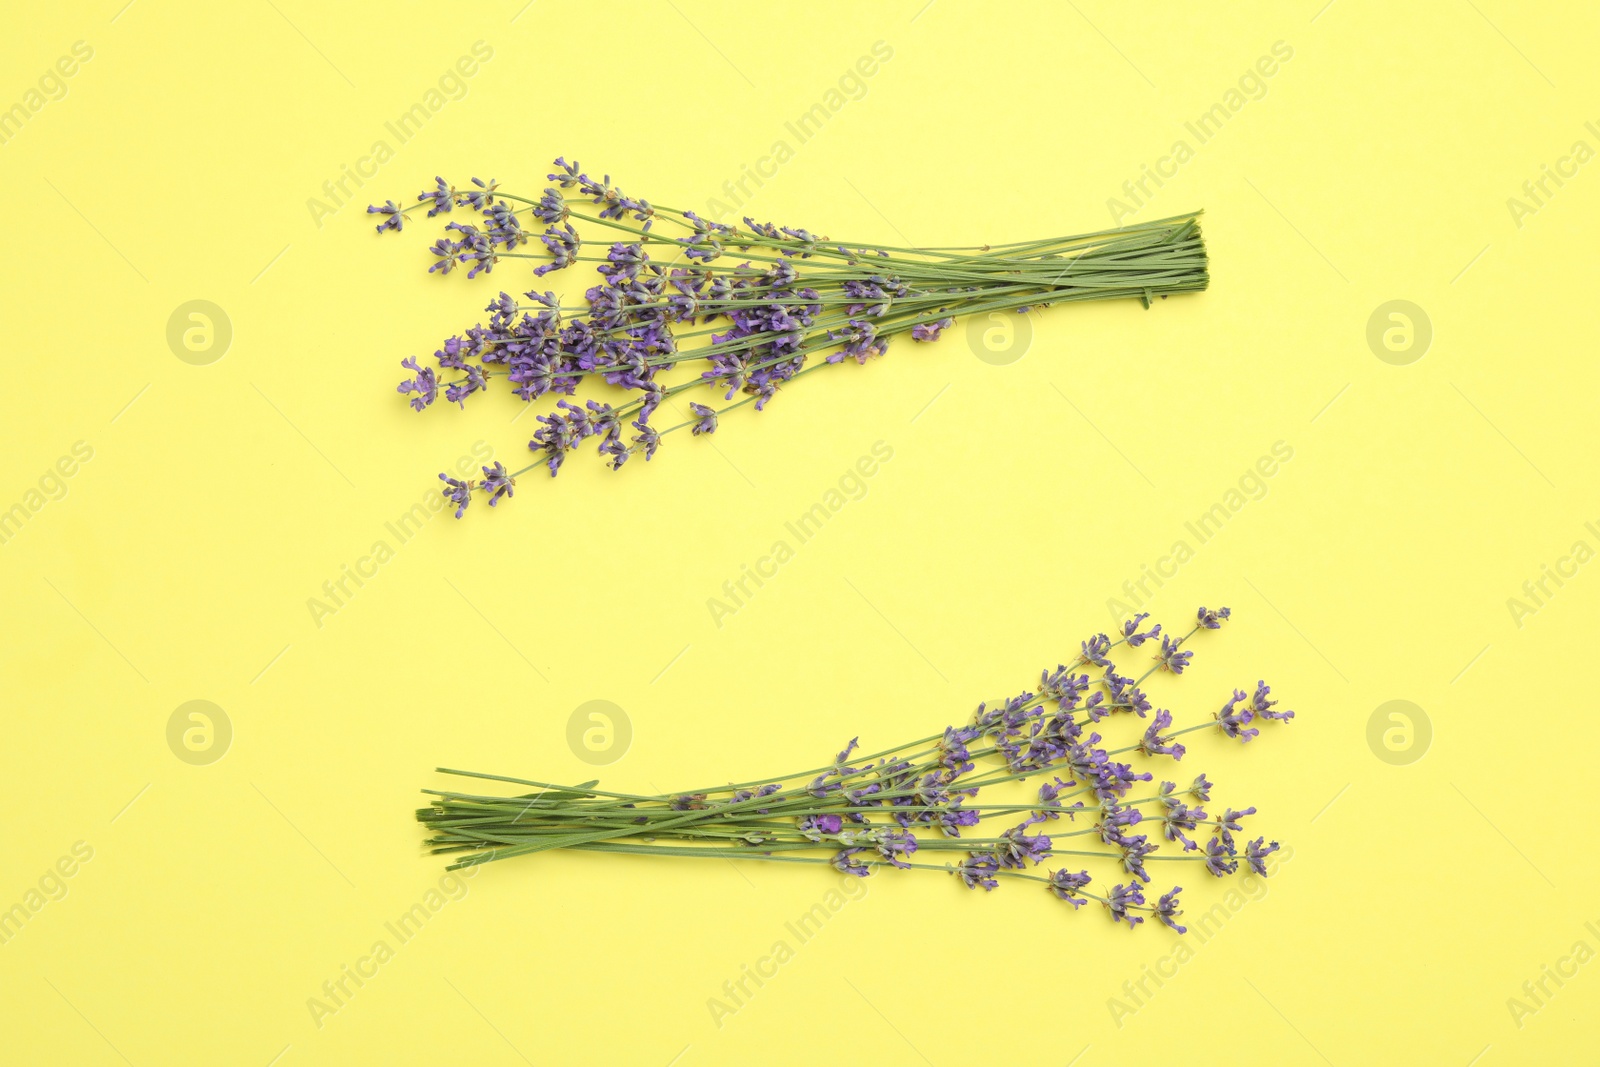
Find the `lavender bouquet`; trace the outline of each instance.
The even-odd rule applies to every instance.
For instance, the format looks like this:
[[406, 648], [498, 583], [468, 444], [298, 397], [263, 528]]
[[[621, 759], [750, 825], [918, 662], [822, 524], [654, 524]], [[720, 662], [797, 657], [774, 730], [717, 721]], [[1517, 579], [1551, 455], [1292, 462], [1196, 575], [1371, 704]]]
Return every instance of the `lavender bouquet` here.
[[[1149, 863], [1163, 860], [1226, 877], [1244, 864], [1263, 876], [1277, 844], [1259, 836], [1240, 847], [1235, 838], [1255, 807], [1206, 813], [1213, 786], [1202, 772], [1183, 787], [1113, 758], [1125, 755], [1181, 761], [1187, 750], [1177, 737], [1209, 727], [1236, 741], [1250, 742], [1268, 720], [1290, 721], [1294, 711], [1278, 710], [1265, 681], [1250, 693], [1236, 688], [1210, 721], [1174, 730], [1172, 713], [1154, 707], [1138, 685], [1158, 669], [1182, 675], [1194, 653], [1184, 647], [1199, 629], [1219, 629], [1231, 612], [1201, 608], [1189, 632], [1177, 638], [1156, 625], [1142, 631], [1144, 613], [1123, 624], [1117, 640], [1097, 633], [1070, 664], [1044, 671], [1033, 691], [978, 706], [972, 722], [878, 752], [858, 756], [855, 738], [829, 764], [794, 774], [655, 796], [600, 790], [596, 780], [573, 786], [439, 768], [444, 773], [537, 787], [538, 791], [510, 797], [424, 789], [434, 800], [415, 815], [432, 833], [426, 842], [435, 854], [462, 854], [449, 870], [554, 849], [650, 856], [739, 859], [824, 865], [863, 878], [879, 868], [947, 871], [969, 888], [995, 889], [1002, 878], [1036, 882], [1075, 909], [1094, 899], [1131, 928], [1151, 917], [1181, 933], [1178, 885], [1151, 901]], [[1133, 744], [1101, 748], [1103, 724], [1131, 715], [1147, 722]], [[1152, 645], [1155, 662], [1135, 679], [1118, 673], [1110, 654]], [[1044, 778], [1027, 802], [987, 802], [992, 787]], [[1087, 869], [1075, 869], [1089, 857], [1118, 871], [1103, 892]], [[1069, 858], [1068, 866], [1038, 874], [1039, 864]], [[996, 834], [990, 827], [1022, 819]]]
[[[601, 278], [580, 306], [564, 305], [554, 292], [528, 291], [519, 299], [503, 291], [486, 308], [489, 318], [444, 341], [427, 367], [414, 356], [401, 361], [409, 376], [397, 386], [419, 413], [443, 398], [462, 406], [499, 376], [525, 404], [556, 396], [528, 445], [537, 458], [518, 471], [497, 461], [476, 480], [439, 475], [459, 517], [479, 490], [492, 506], [513, 495], [516, 477], [541, 466], [556, 475], [568, 454], [590, 438], [614, 470], [636, 454], [648, 461], [671, 433], [712, 434], [729, 411], [748, 404], [760, 412], [786, 383], [825, 367], [882, 356], [895, 336], [932, 343], [962, 315], [1017, 312], [1082, 300], [1138, 299], [1148, 308], [1154, 298], [1207, 288], [1207, 258], [1196, 213], [1105, 231], [995, 246], [916, 248], [834, 241], [806, 230], [745, 219], [740, 227], [631, 197], [558, 157], [547, 188], [537, 198], [510, 193], [479, 177], [460, 191], [441, 178], [406, 208], [391, 201], [367, 209], [382, 216], [378, 231], [401, 231], [413, 212], [425, 208], [429, 218], [464, 208], [471, 221], [452, 221], [431, 248], [430, 273], [488, 274], [508, 260], [533, 260], [536, 278], [581, 263], [594, 263]], [[574, 222], [626, 235], [590, 256]], [[613, 392], [575, 402], [579, 385], [597, 378]], [[680, 362], [705, 369], [674, 372]], [[677, 415], [658, 419], [663, 404]]]

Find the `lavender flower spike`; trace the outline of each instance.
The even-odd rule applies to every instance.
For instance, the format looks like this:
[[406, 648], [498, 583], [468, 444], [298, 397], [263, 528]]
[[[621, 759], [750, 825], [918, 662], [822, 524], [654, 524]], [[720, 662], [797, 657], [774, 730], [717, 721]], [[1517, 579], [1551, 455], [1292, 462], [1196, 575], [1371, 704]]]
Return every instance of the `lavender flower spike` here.
[[384, 220], [376, 227], [377, 232], [381, 233], [388, 229], [397, 232], [402, 231], [405, 219], [404, 210], [397, 205], [390, 199], [384, 205], [368, 205], [367, 214], [381, 214], [385, 216]]
[[459, 519], [471, 501], [471, 492], [476, 487], [474, 482], [470, 480], [461, 480], [449, 477], [446, 473], [440, 473], [439, 478], [445, 482], [447, 486], [444, 495], [458, 506], [454, 516]]
[[987, 891], [991, 891], [999, 885], [995, 875], [999, 870], [999, 863], [992, 853], [972, 853], [954, 870], [967, 888], [983, 888]]
[[482, 467], [484, 477], [480, 486], [488, 494], [490, 506], [495, 506], [503, 496], [508, 497], [514, 495], [515, 478], [509, 475], [502, 462], [496, 461], [492, 467]]
[[1169, 755], [1180, 761], [1186, 753], [1185, 746], [1169, 737], [1162, 737], [1161, 732], [1172, 725], [1173, 717], [1171, 711], [1161, 709], [1156, 712], [1151, 724], [1146, 730], [1138, 745], [1139, 750], [1147, 755]]
[[1277, 711], [1270, 710], [1279, 702], [1266, 698], [1271, 688], [1264, 681], [1258, 681], [1256, 689], [1251, 699], [1251, 710], [1257, 715], [1267, 719], [1272, 719], [1286, 722], [1292, 719], [1295, 714], [1293, 710]]
[[1115, 885], [1105, 903], [1114, 921], [1125, 921], [1131, 929], [1144, 921], [1142, 917], [1133, 913], [1132, 908], [1145, 903], [1145, 899], [1141, 890], [1136, 882], [1125, 885]]
[[839, 872], [859, 877], [867, 877], [871, 872], [870, 866], [853, 857], [864, 850], [860, 847], [845, 848], [834, 855], [831, 863]]
[[1234, 690], [1233, 698], [1222, 707], [1215, 715], [1219, 728], [1225, 736], [1246, 743], [1259, 734], [1259, 730], [1254, 728], [1246, 728], [1255, 716], [1253, 710], [1247, 706], [1236, 711], [1235, 706], [1246, 699], [1246, 694], [1241, 690]]
[[1265, 837], [1259, 837], [1246, 845], [1246, 861], [1250, 868], [1257, 874], [1265, 878], [1268, 874], [1265, 864], [1268, 857], [1273, 853], [1279, 851], [1280, 845], [1275, 841], [1263, 847]]
[[718, 415], [717, 411], [705, 405], [692, 401], [689, 406], [696, 419], [691, 429], [691, 433], [696, 436], [714, 433], [717, 428]]
[[879, 854], [888, 862], [897, 868], [910, 869], [904, 858], [916, 852], [919, 844], [913, 834], [901, 831], [887, 831], [879, 835], [877, 846]]
[[1161, 649], [1157, 656], [1161, 668], [1175, 674], [1181, 674], [1188, 665], [1193, 656], [1193, 651], [1180, 651], [1181, 641], [1173, 641], [1170, 636], [1162, 636]]
[[1132, 647], [1138, 647], [1148, 640], [1153, 639], [1161, 634], [1162, 628], [1160, 624], [1156, 624], [1149, 630], [1142, 633], [1138, 632], [1141, 622], [1149, 617], [1149, 613], [1139, 613], [1123, 624], [1121, 632], [1124, 639]]
[[1090, 884], [1091, 878], [1087, 871], [1073, 872], [1064, 869], [1054, 872], [1051, 876], [1048, 888], [1051, 893], [1070, 904], [1076, 910], [1088, 901], [1078, 895], [1078, 891]]
[[1153, 909], [1154, 916], [1161, 922], [1181, 934], [1187, 933], [1187, 928], [1175, 922], [1182, 913], [1178, 906], [1178, 897], [1182, 887], [1175, 887], [1172, 891], [1160, 897], [1158, 902]]

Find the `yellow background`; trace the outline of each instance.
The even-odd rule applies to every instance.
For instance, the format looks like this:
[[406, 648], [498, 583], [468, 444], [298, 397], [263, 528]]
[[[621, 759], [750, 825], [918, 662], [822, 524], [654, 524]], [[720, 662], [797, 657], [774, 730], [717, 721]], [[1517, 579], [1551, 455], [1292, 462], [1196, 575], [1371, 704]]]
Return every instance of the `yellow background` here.
[[[94, 855], [0, 952], [8, 1062], [119, 1063], [803, 1063], [827, 1056], [945, 1065], [1014, 1052], [1040, 1062], [1473, 1063], [1582, 1062], [1591, 1056], [1600, 964], [1587, 963], [1519, 1026], [1506, 1002], [1600, 925], [1588, 759], [1597, 568], [1582, 568], [1518, 626], [1506, 604], [1600, 520], [1594, 467], [1597, 167], [1589, 163], [1518, 227], [1506, 200], [1595, 133], [1594, 14], [1578, 5], [1307, 3], [1136, 13], [1109, 4], [705, 4], [373, 6], [112, 0], [13, 17], [0, 68], [0, 106], [19, 101], [77, 40], [94, 54], [0, 151], [8, 203], [0, 508], [19, 502], [79, 440], [94, 454], [0, 551], [5, 723], [0, 908], [17, 903], [80, 840]], [[831, 874], [771, 865], [554, 855], [487, 867], [319, 1028], [306, 1004], [439, 882], [410, 813], [440, 764], [576, 782], [592, 775], [566, 744], [568, 716], [587, 700], [615, 701], [632, 722], [632, 748], [598, 774], [617, 789], [657, 789], [817, 765], [855, 734], [872, 750], [964, 718], [978, 700], [1017, 691], [1112, 621], [1107, 605], [1279, 440], [1295, 457], [1154, 595], [1156, 619], [1180, 626], [1200, 603], [1232, 605], [1236, 621], [1199, 642], [1193, 673], [1154, 690], [1185, 725], [1206, 717], [1231, 687], [1265, 676], [1300, 717], [1244, 750], [1201, 733], [1182, 771], [1208, 770], [1224, 803], [1260, 805], [1253, 829], [1293, 846], [1293, 859], [1130, 1016], [1107, 1005], [1179, 943], [1167, 930], [1128, 930], [1017, 883], [985, 897], [933, 874], [876, 877], [720, 1028], [706, 1007], [835, 884]], [[748, 211], [838, 237], [937, 245], [1018, 240], [1109, 226], [1108, 204], [1281, 40], [1294, 54], [1134, 219], [1204, 208], [1214, 287], [1198, 298], [1050, 309], [1021, 360], [999, 367], [976, 359], [964, 332], [799, 383], [758, 417], [745, 408], [710, 441], [672, 438], [654, 462], [612, 475], [584, 454], [555, 483], [526, 478], [508, 506], [433, 519], [403, 547], [385, 529], [478, 440], [515, 465], [533, 426], [509, 396], [414, 417], [393, 390], [400, 359], [471, 323], [496, 290], [532, 287], [515, 263], [477, 281], [424, 275], [433, 225], [375, 238], [364, 205], [477, 174], [536, 195], [556, 153], [660, 202], [699, 209], [785, 139], [796, 151], [750, 198]], [[720, 629], [705, 606], [878, 440], [895, 450], [867, 488]], [[235, 734], [220, 762], [191, 767], [167, 748], [168, 717], [191, 699], [221, 706]], [[1424, 308], [1435, 336], [1422, 360], [1394, 367], [1367, 346], [1368, 316], [1395, 298]], [[223, 307], [234, 337], [222, 360], [194, 367], [167, 347], [168, 316], [195, 298]], [[1399, 698], [1423, 708], [1434, 736], [1420, 761], [1391, 765], [1366, 740], [1373, 709]], [[478, 41], [494, 54], [407, 144], [385, 131]], [[803, 146], [786, 129], [881, 39], [894, 54]], [[383, 538], [396, 555], [320, 628], [306, 602]], [[320, 227], [306, 204], [382, 138], [395, 155]], [[1224, 885], [1189, 878], [1189, 917], [1222, 900]]]

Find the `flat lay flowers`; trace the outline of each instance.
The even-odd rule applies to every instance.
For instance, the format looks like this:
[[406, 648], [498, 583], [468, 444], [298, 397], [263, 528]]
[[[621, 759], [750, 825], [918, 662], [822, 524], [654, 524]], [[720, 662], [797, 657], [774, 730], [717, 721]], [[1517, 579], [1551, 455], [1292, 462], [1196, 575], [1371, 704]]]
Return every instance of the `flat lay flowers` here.
[[[0, 978], [9, 1010], [0, 1063], [320, 1067], [430, 1063], [764, 1067], [857, 1058], [874, 1067], [963, 1067], [1017, 1055], [1062, 1067], [1200, 1059], [1231, 1065], [1547, 1067], [1600, 1061], [1600, 869], [1580, 763], [1600, 741], [1584, 707], [1600, 589], [1600, 480], [1589, 462], [1600, 372], [1587, 350], [1600, 199], [1600, 4], [1246, 4], [1199, 10], [1110, 3], [496, 3], [444, 7], [116, 2], [16, 5], [1, 66], [0, 143], [15, 207], [7, 292], [12, 351], [0, 507], [11, 816], [0, 874]], [[1560, 743], [1510, 733], [1518, 684], [1563, 714]]]
[[599, 277], [580, 305], [566, 304], [552, 290], [502, 291], [485, 307], [487, 318], [444, 340], [430, 357], [406, 356], [398, 389], [418, 413], [443, 403], [461, 406], [501, 380], [519, 400], [540, 409], [527, 463], [511, 469], [497, 459], [477, 479], [439, 474], [458, 519], [476, 497], [494, 507], [514, 495], [520, 477], [537, 470], [555, 477], [570, 454], [589, 446], [612, 469], [653, 458], [665, 439], [686, 429], [692, 437], [715, 434], [735, 408], [763, 411], [786, 386], [821, 369], [882, 358], [898, 337], [915, 346], [935, 342], [964, 315], [1030, 314], [1060, 303], [1131, 298], [1142, 303], [1206, 289], [1209, 277], [1198, 212], [1086, 234], [966, 248], [916, 248], [830, 239], [805, 229], [745, 218], [732, 224], [625, 195], [606, 175], [599, 180], [559, 157], [544, 189], [514, 192], [479, 177], [458, 188], [441, 177], [404, 207], [392, 200], [368, 207], [380, 233], [401, 232], [423, 219], [450, 218], [429, 250], [429, 273], [510, 276], [512, 290], [580, 264], [593, 264]]

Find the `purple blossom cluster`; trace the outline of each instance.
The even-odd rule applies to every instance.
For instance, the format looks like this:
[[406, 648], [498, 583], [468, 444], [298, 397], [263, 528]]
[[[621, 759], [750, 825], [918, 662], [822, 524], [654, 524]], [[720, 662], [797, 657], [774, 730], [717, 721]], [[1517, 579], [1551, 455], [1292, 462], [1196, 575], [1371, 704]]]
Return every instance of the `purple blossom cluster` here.
[[[483, 479], [447, 479], [458, 519], [478, 491], [494, 503], [511, 495], [517, 477], [539, 467], [556, 476], [569, 453], [589, 443], [613, 470], [635, 455], [649, 461], [670, 433], [714, 434], [727, 411], [749, 404], [762, 412], [784, 386], [814, 369], [883, 356], [896, 336], [932, 343], [963, 313], [1026, 312], [1058, 302], [1159, 296], [1203, 290], [1208, 282], [1206, 255], [1196, 214], [1107, 231], [989, 248], [923, 250], [832, 241], [806, 230], [745, 219], [736, 226], [627, 196], [606, 175], [596, 182], [576, 163], [557, 158], [538, 197], [517, 195], [477, 176], [460, 189], [439, 177], [409, 205], [371, 205], [379, 232], [401, 232], [414, 211], [452, 218], [429, 250], [429, 274], [478, 276], [526, 259], [535, 278], [590, 262], [599, 276], [579, 307], [564, 305], [553, 291], [502, 292], [486, 306], [487, 318], [442, 342], [429, 366], [409, 355], [397, 389], [419, 413], [444, 400], [462, 407], [499, 377], [523, 404], [554, 399], [528, 444], [534, 459], [519, 471], [485, 469]], [[610, 231], [610, 244], [586, 242], [575, 224]], [[679, 397], [693, 389], [730, 401], [720, 408]], [[611, 392], [569, 402], [587, 387]]]
[[[1200, 609], [1186, 634], [1139, 629], [1145, 615], [1125, 625], [1116, 639], [1100, 633], [1083, 642], [1072, 661], [1041, 672], [1037, 684], [1019, 694], [979, 704], [970, 720], [926, 739], [865, 755], [854, 738], [827, 765], [776, 779], [646, 797], [511, 778], [545, 792], [503, 799], [427, 790], [436, 800], [417, 817], [435, 832], [428, 842], [437, 853], [468, 853], [453, 868], [556, 847], [637, 854], [727, 857], [827, 864], [847, 876], [866, 877], [881, 869], [946, 871], [967, 888], [993, 890], [1006, 880], [1036, 881], [1075, 911], [1093, 900], [1130, 928], [1151, 920], [1182, 933], [1179, 885], [1155, 896], [1151, 868], [1192, 862], [1204, 874], [1222, 878], [1244, 868], [1264, 876], [1279, 843], [1244, 831], [1256, 808], [1215, 807], [1207, 775], [1166, 775], [1138, 767], [1137, 760], [1184, 760], [1190, 750], [1175, 738], [1205, 729], [1244, 743], [1257, 737], [1266, 722], [1288, 723], [1295, 712], [1279, 709], [1265, 681], [1250, 696], [1240, 689], [1211, 721], [1176, 729], [1171, 711], [1154, 706], [1142, 683], [1182, 655], [1189, 664], [1193, 637], [1226, 621], [1229, 609]], [[1133, 743], [1114, 746], [1104, 736], [1121, 722], [1138, 723]], [[1135, 676], [1121, 674], [1113, 658], [1130, 659], [1145, 663]], [[1021, 799], [990, 801], [996, 792], [1020, 788]]]

